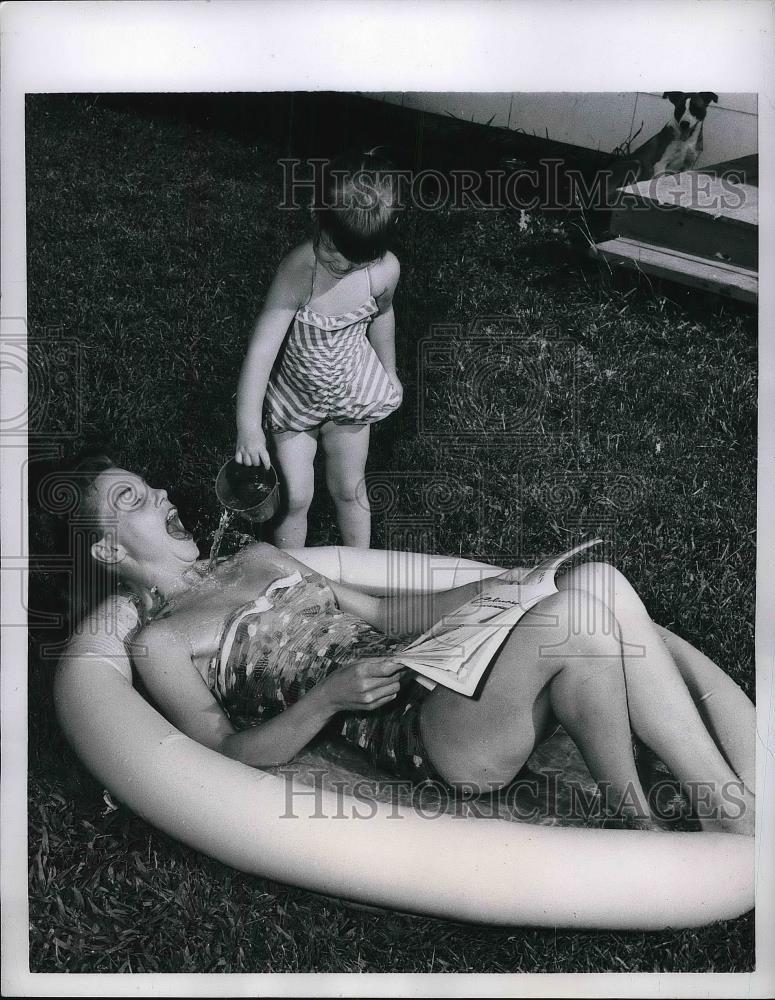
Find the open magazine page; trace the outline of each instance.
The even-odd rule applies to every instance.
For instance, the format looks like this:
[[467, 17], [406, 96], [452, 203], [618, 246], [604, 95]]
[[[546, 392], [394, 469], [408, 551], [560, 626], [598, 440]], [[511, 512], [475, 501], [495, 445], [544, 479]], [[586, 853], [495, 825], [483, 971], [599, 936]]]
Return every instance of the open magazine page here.
[[544, 598], [556, 592], [555, 574], [560, 564], [601, 541], [596, 538], [546, 560], [531, 570], [520, 583], [495, 585], [449, 614], [397, 655], [395, 659], [430, 681], [441, 684], [467, 696], [472, 696], [484, 672], [511, 630], [527, 611]]

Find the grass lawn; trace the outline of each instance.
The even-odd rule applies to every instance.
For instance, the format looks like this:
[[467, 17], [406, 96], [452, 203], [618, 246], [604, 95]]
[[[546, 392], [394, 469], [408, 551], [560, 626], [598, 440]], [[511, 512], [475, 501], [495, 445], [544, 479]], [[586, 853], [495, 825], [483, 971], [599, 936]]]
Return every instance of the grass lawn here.
[[[374, 546], [411, 547], [486, 558], [505, 565], [530, 560], [598, 532], [606, 539], [606, 555], [630, 577], [655, 619], [701, 647], [752, 695], [755, 557], [756, 316], [692, 292], [602, 271], [574, 255], [563, 219], [538, 212], [455, 210], [448, 206], [436, 211], [407, 210], [395, 246], [403, 269], [397, 300], [399, 370], [407, 389], [402, 410], [374, 429], [369, 464]], [[280, 256], [306, 235], [307, 215], [280, 209], [280, 157], [299, 149], [319, 155], [308, 104], [288, 119], [289, 97], [266, 100], [256, 109], [235, 97], [188, 102], [34, 96], [27, 106], [29, 334], [35, 366], [31, 376], [32, 455], [51, 456], [53, 442], [67, 455], [88, 444], [105, 443], [153, 483], [170, 487], [185, 524], [206, 544], [219, 519], [211, 481], [234, 444], [234, 395], [248, 332]], [[644, 934], [487, 928], [394, 914], [375, 914], [237, 872], [174, 842], [121, 808], [113, 812], [63, 740], [52, 711], [50, 685], [54, 662], [39, 651], [56, 633], [33, 626], [30, 665], [30, 964], [34, 972], [449, 972], [744, 971], [753, 968], [753, 916], [696, 930]], [[43, 569], [30, 582], [32, 613], [65, 610], [65, 579]], [[376, 106], [369, 117], [355, 100], [337, 126], [355, 143], [374, 145], [375, 122], [394, 114]], [[338, 542], [331, 504], [321, 486], [313, 507], [308, 544]], [[48, 552], [54, 536], [47, 516], [31, 511], [31, 551]], [[408, 144], [415, 142], [415, 120], [389, 118]]]

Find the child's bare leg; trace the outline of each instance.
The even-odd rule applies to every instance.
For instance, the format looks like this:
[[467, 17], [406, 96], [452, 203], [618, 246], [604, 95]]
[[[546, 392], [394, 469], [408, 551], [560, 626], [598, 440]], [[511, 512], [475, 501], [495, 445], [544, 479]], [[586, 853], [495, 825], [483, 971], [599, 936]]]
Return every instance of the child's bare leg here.
[[337, 518], [344, 545], [366, 548], [370, 546], [371, 516], [368, 499], [364, 485], [364, 477], [369, 444], [370, 425], [339, 424], [328, 422], [322, 426], [322, 440], [326, 461], [326, 476], [328, 488], [336, 506]]
[[280, 548], [299, 548], [305, 546], [307, 529], [307, 515], [314, 493], [314, 459], [317, 447], [317, 430], [295, 431], [272, 432], [271, 437], [274, 451], [273, 458], [277, 465], [281, 481], [281, 515], [274, 531], [274, 544]]
[[[558, 582], [561, 592], [566, 592], [572, 606], [567, 618], [576, 629], [590, 605], [585, 599], [583, 609], [573, 609], [580, 593], [591, 594], [611, 610], [620, 631], [630, 719], [633, 730], [665, 763], [685, 788], [705, 830], [725, 829], [746, 833], [753, 833], [754, 809], [753, 794], [740, 786], [740, 780], [728, 763], [705, 724], [672, 655], [635, 591], [621, 573], [605, 563], [589, 563], [575, 568]], [[749, 723], [747, 715], [740, 723], [742, 729]]]
[[[433, 763], [447, 781], [484, 791], [507, 784], [523, 765], [555, 716], [576, 742], [594, 778], [606, 789], [608, 805], [650, 826], [648, 804], [635, 767], [619, 643], [612, 630], [575, 635], [572, 643], [565, 643], [562, 656], [544, 657], [542, 649], [560, 642], [567, 633], [568, 596], [554, 595], [526, 614], [508, 638], [491, 669], [478, 699], [467, 698], [439, 686], [425, 700], [420, 718], [423, 738]], [[609, 613], [602, 605], [595, 610], [598, 620]], [[595, 600], [584, 593], [580, 601]]]

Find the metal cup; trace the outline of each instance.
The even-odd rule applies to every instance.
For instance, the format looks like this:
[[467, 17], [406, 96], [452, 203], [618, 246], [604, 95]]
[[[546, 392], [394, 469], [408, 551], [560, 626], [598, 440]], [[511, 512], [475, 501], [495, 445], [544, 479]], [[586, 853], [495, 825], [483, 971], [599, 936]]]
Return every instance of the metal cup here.
[[279, 482], [273, 466], [267, 469], [262, 465], [256, 466], [248, 466], [231, 459], [222, 466], [216, 478], [215, 489], [218, 500], [223, 507], [236, 513], [254, 523], [262, 523], [273, 517], [279, 506]]

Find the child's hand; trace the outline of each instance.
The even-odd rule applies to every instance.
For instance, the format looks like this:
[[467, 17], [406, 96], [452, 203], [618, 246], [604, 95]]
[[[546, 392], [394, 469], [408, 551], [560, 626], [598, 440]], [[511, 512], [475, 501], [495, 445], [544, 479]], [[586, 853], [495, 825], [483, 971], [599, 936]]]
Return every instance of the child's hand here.
[[237, 463], [250, 466], [263, 464], [268, 469], [271, 464], [269, 455], [266, 445], [266, 439], [263, 431], [259, 426], [248, 431], [239, 431], [235, 454], [235, 459]]

